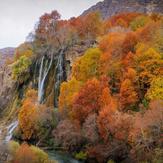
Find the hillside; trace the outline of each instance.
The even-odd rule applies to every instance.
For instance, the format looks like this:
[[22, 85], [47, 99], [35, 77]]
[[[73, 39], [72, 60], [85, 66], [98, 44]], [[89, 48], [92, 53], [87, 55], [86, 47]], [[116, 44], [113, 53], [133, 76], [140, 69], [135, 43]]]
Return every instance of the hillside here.
[[[99, 3], [88, 10], [81, 16], [67, 20], [62, 20], [60, 14], [55, 10], [50, 13], [46, 13], [40, 17], [32, 37], [31, 42], [25, 42], [16, 48], [13, 55], [13, 49], [3, 49], [3, 58], [13, 56], [13, 59], [4, 63], [0, 70], [0, 163], [89, 163], [159, 163], [163, 162], [162, 156], [163, 152], [162, 134], [163, 130], [163, 30], [163, 15], [155, 13], [153, 11], [162, 12], [160, 1], [154, 1], [157, 5], [150, 15], [146, 10], [152, 1], [105, 1]], [[99, 8], [103, 14], [103, 20], [98, 12], [91, 12]], [[135, 12], [139, 8], [139, 13]]]
[[12, 58], [14, 54], [15, 48], [9, 47], [7, 48], [0, 49], [0, 65], [2, 65], [8, 57], [9, 58], [11, 59]]
[[103, 1], [98, 3], [87, 10], [82, 14], [84, 15], [93, 11], [98, 11], [103, 15], [101, 16], [105, 19], [119, 13], [126, 12], [132, 12], [149, 13], [154, 13], [152, 12], [158, 13], [162, 13], [163, 9], [163, 0], [105, 0]]

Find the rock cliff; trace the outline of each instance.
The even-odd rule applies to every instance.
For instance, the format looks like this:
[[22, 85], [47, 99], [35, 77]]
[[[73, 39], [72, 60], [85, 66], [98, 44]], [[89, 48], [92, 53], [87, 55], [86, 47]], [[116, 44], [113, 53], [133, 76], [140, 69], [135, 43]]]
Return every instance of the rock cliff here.
[[6, 48], [0, 49], [0, 66], [2, 66], [7, 58], [11, 58], [10, 59], [12, 58], [14, 54], [15, 48], [10, 47]]
[[162, 13], [163, 11], [163, 0], [105, 0], [103, 1], [98, 3], [87, 10], [82, 14], [84, 15], [90, 12], [95, 11], [99, 11], [101, 13], [103, 18], [105, 19], [119, 13], [124, 12], [134, 12], [147, 13], [149, 14], [153, 12], [158, 13]]
[[15, 88], [14, 85], [14, 81], [12, 80], [11, 71], [11, 67], [5, 64], [5, 62], [7, 59], [11, 59], [13, 56], [14, 52], [14, 48], [3, 48], [5, 49], [0, 49], [0, 116], [3, 111], [9, 104], [10, 103], [12, 98], [13, 98], [13, 93]]

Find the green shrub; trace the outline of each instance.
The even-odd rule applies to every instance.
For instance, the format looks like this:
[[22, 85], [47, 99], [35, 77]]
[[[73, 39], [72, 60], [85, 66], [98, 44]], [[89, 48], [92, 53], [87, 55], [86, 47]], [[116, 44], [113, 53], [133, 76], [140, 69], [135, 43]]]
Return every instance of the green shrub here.
[[87, 158], [87, 153], [86, 153], [82, 151], [80, 152], [75, 154], [75, 158], [78, 160], [86, 160]]
[[8, 149], [10, 153], [10, 154], [14, 156], [16, 153], [16, 152], [20, 146], [18, 142], [12, 141], [10, 141], [8, 145]]
[[131, 29], [135, 31], [139, 28], [144, 27], [150, 20], [150, 18], [146, 16], [138, 16], [140, 17], [136, 17], [130, 24]]
[[42, 150], [34, 146], [32, 146], [30, 147], [34, 154], [35, 154], [37, 161], [37, 163], [44, 163], [48, 161], [48, 154], [47, 154]]
[[115, 161], [111, 160], [110, 160], [106, 163], [115, 163]]
[[22, 83], [26, 81], [29, 77], [30, 76], [29, 71], [29, 67], [31, 64], [31, 60], [25, 56], [21, 56], [17, 61], [13, 63], [12, 72], [13, 79], [19, 82], [20, 83]]
[[154, 157], [152, 161], [152, 163], [162, 163], [163, 161], [163, 149], [157, 148], [156, 150], [155, 148]]
[[148, 100], [144, 98], [142, 101], [143, 106], [146, 108], [148, 108], [149, 104], [149, 101]]

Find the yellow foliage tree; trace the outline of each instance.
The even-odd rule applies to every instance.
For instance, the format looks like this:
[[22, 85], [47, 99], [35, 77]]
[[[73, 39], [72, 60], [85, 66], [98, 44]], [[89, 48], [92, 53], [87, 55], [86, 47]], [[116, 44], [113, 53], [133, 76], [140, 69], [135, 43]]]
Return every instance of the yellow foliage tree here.
[[135, 59], [136, 69], [138, 76], [140, 84], [140, 88], [145, 91], [150, 85], [150, 84], [154, 77], [158, 76], [159, 75], [163, 75], [163, 68], [162, 70], [163, 61], [160, 54], [155, 51], [154, 49], [150, 48], [147, 51], [144, 45], [140, 45], [140, 46], [137, 51], [136, 55], [134, 59]]
[[158, 99], [163, 100], [163, 76], [160, 77], [157, 77], [152, 80], [150, 88], [148, 90], [146, 95], [147, 99], [154, 100], [160, 100]]
[[73, 66], [72, 71], [72, 76], [76, 78], [78, 81], [82, 81], [84, 82], [91, 78], [96, 77], [98, 77], [99, 73], [98, 71], [99, 61], [101, 53], [101, 51], [97, 48], [90, 48], [92, 49], [88, 49], [84, 55], [80, 58], [79, 57], [79, 61], [78, 59]]
[[62, 113], [63, 112], [65, 111], [69, 113], [71, 112], [73, 100], [74, 94], [78, 92], [81, 87], [81, 82], [77, 81], [74, 77], [69, 81], [67, 82], [63, 82], [60, 89], [59, 104], [59, 109]]
[[25, 43], [21, 44], [18, 48], [16, 48], [14, 56], [15, 58], [15, 60], [17, 60], [22, 56], [24, 56], [28, 58], [32, 57], [33, 53], [32, 45], [29, 43]]
[[136, 92], [132, 82], [130, 81], [132, 80], [126, 79], [121, 83], [120, 94], [120, 100], [119, 98], [120, 105], [120, 109], [122, 110], [126, 110], [130, 109], [131, 106], [135, 104], [138, 100], [137, 92]]

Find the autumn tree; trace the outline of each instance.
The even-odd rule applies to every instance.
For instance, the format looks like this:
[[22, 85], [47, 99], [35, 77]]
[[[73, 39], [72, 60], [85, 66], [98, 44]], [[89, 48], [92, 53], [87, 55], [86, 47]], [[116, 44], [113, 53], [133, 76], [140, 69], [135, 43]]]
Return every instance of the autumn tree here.
[[128, 27], [133, 20], [137, 17], [141, 15], [142, 14], [138, 13], [131, 12], [129, 13], [122, 13], [115, 15], [110, 18], [106, 20], [105, 21], [105, 28], [108, 28], [106, 29], [111, 28], [117, 26], [121, 26], [126, 28], [127, 27]]
[[57, 127], [53, 132], [55, 143], [59, 146], [61, 146], [66, 150], [72, 151], [77, 150], [79, 149], [83, 142], [82, 136], [80, 132], [80, 129], [74, 124], [69, 120], [63, 120], [62, 122], [61, 120]]
[[131, 130], [130, 135], [131, 140], [130, 141], [132, 145], [132, 151], [131, 155], [133, 158], [134, 159], [139, 162], [142, 161], [148, 161], [152, 160], [153, 154], [156, 149], [158, 149], [158, 150], [162, 148], [162, 139], [163, 123], [162, 125], [163, 119], [163, 112], [162, 107], [163, 107], [162, 103], [161, 103], [155, 102], [156, 105], [151, 104], [153, 108], [146, 110], [144, 114], [138, 113], [137, 114], [135, 118], [135, 121], [133, 125], [133, 130]]
[[95, 114], [90, 114], [86, 119], [82, 127], [83, 136], [86, 138], [87, 142], [91, 143], [92, 144], [96, 144], [99, 140], [98, 128], [97, 123], [97, 115]]
[[97, 120], [99, 132], [102, 139], [106, 142], [108, 141], [110, 133], [109, 129], [106, 127], [110, 124], [113, 119], [112, 115], [115, 114], [116, 110], [117, 112], [117, 104], [113, 98], [110, 103], [104, 108], [99, 112], [99, 115]]
[[125, 69], [123, 75], [123, 79], [121, 80], [126, 79], [132, 80], [131, 81], [132, 83], [136, 83], [137, 81], [137, 73], [135, 69], [133, 68], [132, 68], [129, 67]]
[[157, 99], [163, 100], [163, 77], [160, 76], [160, 77], [153, 78], [152, 82], [151, 83], [150, 87], [147, 92], [146, 97], [151, 100], [159, 100]]
[[46, 107], [48, 106], [38, 104], [37, 97], [37, 91], [36, 91], [33, 89], [29, 89], [28, 91], [27, 89], [26, 95], [22, 103], [18, 116], [20, 133], [22, 133], [21, 138], [25, 140], [29, 140], [34, 139], [38, 141], [38, 146], [40, 143], [44, 143], [47, 141], [45, 140], [49, 138], [49, 135], [54, 127], [56, 126], [56, 119], [54, 115], [54, 111], [52, 108]]
[[59, 111], [62, 113], [66, 112], [67, 113], [69, 114], [67, 115], [71, 115], [73, 100], [75, 93], [77, 93], [80, 89], [81, 85], [82, 84], [73, 77], [70, 81], [66, 82], [63, 82], [60, 89], [59, 104]]
[[138, 49], [136, 55], [134, 59], [135, 60], [136, 70], [138, 75], [139, 83], [140, 90], [142, 90], [142, 94], [145, 94], [150, 85], [151, 82], [153, 78], [159, 75], [162, 75], [163, 73], [161, 66], [163, 62], [161, 58], [161, 55], [154, 50], [155, 49], [150, 48], [146, 50], [145, 46], [141, 44]]
[[128, 54], [130, 52], [134, 53], [135, 51], [135, 47], [138, 41], [137, 35], [133, 32], [130, 32], [126, 34], [122, 47], [123, 47], [123, 52], [124, 54]]
[[75, 119], [79, 120], [82, 124], [83, 123], [85, 119], [89, 114], [93, 113], [97, 113], [100, 107], [98, 101], [100, 94], [101, 90], [100, 89], [100, 83], [97, 79], [94, 79], [90, 80], [82, 87], [80, 91], [76, 96], [73, 103], [73, 110]]
[[126, 54], [126, 55], [122, 60], [122, 64], [125, 68], [129, 67], [133, 67], [134, 63], [134, 53], [130, 52]]
[[103, 31], [102, 30], [102, 21], [99, 13], [97, 12], [93, 12], [91, 13], [90, 13], [81, 17], [80, 24], [79, 22], [77, 27], [76, 25], [76, 27], [80, 37], [83, 38], [85, 38], [89, 40], [92, 39], [96, 39], [96, 37], [100, 35]]
[[145, 26], [150, 20], [150, 18], [146, 16], [139, 16], [135, 18], [130, 24], [131, 29], [135, 31], [140, 28]]
[[12, 75], [13, 79], [20, 83], [20, 84], [28, 80], [30, 76], [29, 72], [30, 73], [29, 65], [30, 67], [31, 63], [31, 60], [25, 56], [21, 56], [17, 61], [12, 64]]
[[119, 90], [120, 81], [120, 77], [122, 73], [122, 66], [123, 50], [122, 46], [125, 38], [125, 34], [123, 33], [111, 33], [103, 37], [99, 44], [99, 46], [103, 53], [100, 58], [100, 69], [99, 67], [100, 74], [108, 76], [110, 80], [109, 84], [111, 89], [112, 93], [118, 92]]
[[21, 145], [18, 149], [15, 156], [13, 163], [30, 163], [28, 162], [35, 163], [36, 161], [36, 156], [35, 155], [27, 144], [25, 144], [25, 143]]
[[77, 37], [76, 30], [70, 25], [68, 21], [60, 20], [60, 14], [56, 11], [52, 11], [51, 13], [47, 14], [47, 13], [40, 17], [40, 19], [36, 29], [35, 36], [34, 44], [35, 46], [35, 51], [37, 55], [46, 55], [50, 57], [54, 57], [53, 55], [60, 53], [60, 55], [64, 55], [64, 51], [70, 46], [72, 46], [75, 42], [76, 44]]
[[102, 38], [99, 44], [99, 47], [104, 53], [111, 52], [112, 56], [112, 57], [116, 58], [120, 58], [122, 57], [122, 53], [123, 47], [122, 47], [125, 37], [125, 33], [119, 32], [114, 32], [110, 33], [106, 35], [103, 37]]
[[[26, 162], [35, 163], [51, 163], [51, 161], [48, 156], [48, 154], [44, 152], [44, 151], [37, 147], [33, 146], [29, 146], [28, 144], [24, 143], [23, 142], [20, 146], [18, 142], [14, 142], [10, 143], [10, 146], [9, 151], [14, 150], [10, 148], [14, 148], [15, 149], [14, 153], [11, 153], [12, 155], [13, 160], [10, 162], [15, 163], [28, 163]], [[55, 161], [53, 162], [55, 163]]]
[[57, 125], [57, 115], [55, 113], [54, 109], [46, 106], [44, 105], [38, 105], [37, 108], [37, 112], [35, 124], [36, 128], [35, 132], [33, 136], [37, 141], [37, 145], [39, 146], [41, 144], [45, 144], [43, 143], [47, 144], [49, 139], [53, 138], [52, 137], [51, 133], [54, 127], [55, 128]]
[[112, 58], [111, 53], [103, 53], [100, 58], [100, 64], [99, 69], [100, 75], [104, 75], [108, 77], [109, 79], [109, 85], [111, 90], [111, 94], [112, 93], [118, 92], [120, 83], [121, 74], [123, 73], [122, 64], [121, 60], [114, 58]]
[[135, 105], [134, 104], [138, 101], [138, 97], [137, 92], [136, 92], [134, 87], [131, 81], [132, 80], [126, 79], [121, 83], [121, 85], [119, 97], [120, 106], [120, 110], [127, 110], [132, 108], [130, 107]]
[[103, 89], [99, 98], [99, 100], [100, 108], [104, 108], [105, 107], [110, 103], [112, 99], [110, 91], [111, 90], [107, 87]]
[[74, 64], [72, 70], [72, 76], [76, 78], [79, 81], [84, 81], [84, 82], [94, 77], [98, 77], [99, 75], [98, 67], [99, 65], [99, 61], [101, 53], [101, 51], [97, 48], [90, 48], [92, 49], [88, 49], [83, 56], [78, 59]]
[[[36, 29], [36, 37], [39, 37], [37, 38], [42, 39], [42, 41], [46, 39], [46, 37], [50, 37], [50, 32], [53, 32], [50, 30], [54, 29], [53, 30], [57, 28], [57, 23], [60, 18], [60, 14], [56, 11], [53, 11], [49, 14], [47, 14], [47, 13], [40, 17], [39, 23]], [[53, 31], [56, 32], [56, 31], [57, 30]]]
[[37, 108], [35, 104], [36, 101], [35, 100], [37, 96], [37, 95], [36, 91], [32, 90], [28, 90], [28, 91], [26, 95], [26, 99], [24, 100], [19, 112], [18, 118], [19, 120], [19, 126], [21, 130], [23, 133], [23, 137], [25, 140], [29, 140], [33, 135], [36, 131], [37, 125], [36, 127], [37, 113]]
[[28, 58], [32, 57], [33, 53], [33, 49], [32, 44], [28, 43], [24, 43], [22, 44], [18, 47], [16, 48], [14, 56], [15, 60], [17, 60], [22, 56], [24, 56]]
[[[107, 82], [99, 81], [98, 80], [94, 78], [95, 79], [89, 80], [87, 81], [80, 90], [80, 92], [75, 96], [73, 104], [73, 110], [74, 118], [78, 120], [79, 120], [80, 123], [83, 123], [86, 117], [88, 117], [89, 114], [98, 113], [101, 107], [105, 106], [108, 102], [107, 100], [111, 100], [110, 99], [109, 91], [107, 87], [108, 87], [108, 83]], [[107, 97], [107, 99], [103, 99], [106, 97]]]

